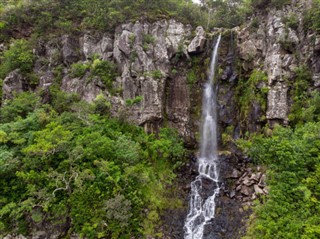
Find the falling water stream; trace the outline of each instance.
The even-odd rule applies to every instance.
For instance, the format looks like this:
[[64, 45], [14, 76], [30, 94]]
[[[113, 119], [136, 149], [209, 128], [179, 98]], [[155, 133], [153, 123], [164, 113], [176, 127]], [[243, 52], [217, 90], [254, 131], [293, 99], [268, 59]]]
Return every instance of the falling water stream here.
[[217, 63], [218, 51], [221, 38], [220, 34], [213, 49], [207, 82], [204, 90], [203, 97], [202, 120], [200, 153], [198, 160], [198, 170], [199, 174], [191, 184], [191, 196], [189, 204], [189, 212], [186, 219], [184, 227], [185, 232], [184, 237], [186, 239], [202, 239], [203, 237], [205, 225], [206, 225], [215, 217], [215, 199], [219, 192], [219, 176], [218, 167], [217, 144], [217, 124], [216, 101], [216, 97], [213, 84]]

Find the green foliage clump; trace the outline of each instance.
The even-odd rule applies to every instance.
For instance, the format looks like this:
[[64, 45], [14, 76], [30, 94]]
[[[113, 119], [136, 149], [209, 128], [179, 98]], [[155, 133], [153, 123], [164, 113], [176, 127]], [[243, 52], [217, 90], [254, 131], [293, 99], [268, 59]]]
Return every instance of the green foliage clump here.
[[249, 0], [253, 8], [257, 8], [261, 9], [265, 8], [269, 6], [274, 7], [278, 9], [281, 9], [282, 7], [291, 3], [291, 0]]
[[161, 79], [165, 76], [164, 75], [160, 70], [152, 70], [154, 71], [149, 71], [144, 73], [145, 76], [154, 78], [155, 79]]
[[283, 20], [283, 22], [286, 26], [295, 30], [297, 30], [299, 26], [299, 20], [297, 16], [293, 13], [292, 13], [288, 15], [283, 17], [282, 22]]
[[303, 111], [306, 108], [308, 108], [308, 100], [310, 97], [310, 92], [308, 92], [308, 90], [310, 86], [312, 81], [312, 77], [311, 72], [308, 68], [307, 66], [303, 65], [295, 69], [295, 74], [296, 76], [291, 86], [291, 94], [293, 101], [293, 102], [289, 116], [289, 119], [293, 125], [304, 122]]
[[108, 89], [112, 89], [113, 83], [115, 79], [118, 75], [117, 68], [115, 64], [109, 61], [102, 60], [98, 59], [95, 59], [92, 64], [91, 68], [91, 72], [93, 76], [98, 76], [104, 84]]
[[203, 25], [206, 21], [206, 12], [199, 6], [188, 1], [172, 0], [153, 1], [145, 0], [130, 1], [126, 0], [107, 1], [101, 0], [70, 0], [66, 1], [56, 0], [31, 0], [29, 1], [16, 1], [11, 4], [6, 4], [2, 7], [3, 11], [1, 11], [0, 22], [7, 23], [3, 27], [3, 31], [9, 31], [15, 28], [24, 28], [32, 26], [35, 32], [41, 35], [44, 33], [59, 34], [68, 31], [76, 32], [80, 30], [87, 29], [103, 30], [107, 29], [114, 30], [116, 26], [127, 21], [134, 21], [141, 18], [153, 21], [170, 17], [175, 18], [185, 23], [191, 23], [194, 25]]
[[217, 0], [215, 1], [207, 1], [207, 4], [210, 10], [209, 14], [209, 18], [210, 22], [209, 23], [208, 21], [209, 27], [224, 27], [231, 28], [239, 25], [244, 22], [245, 18], [246, 15], [251, 13], [250, 12], [249, 8], [250, 4], [242, 0]]
[[188, 71], [186, 78], [187, 76], [187, 83], [191, 85], [193, 85], [197, 80], [197, 76], [194, 70], [195, 69], [190, 69], [192, 70]]
[[240, 79], [236, 88], [236, 98], [238, 103], [240, 118], [244, 121], [240, 123], [245, 127], [248, 123], [250, 111], [251, 111], [254, 103], [259, 104], [262, 110], [266, 112], [267, 104], [267, 98], [268, 88], [266, 87], [266, 83], [268, 79], [266, 74], [263, 72], [258, 70], [254, 70], [247, 81]]
[[26, 117], [28, 114], [36, 109], [40, 103], [40, 98], [35, 95], [34, 93], [24, 92], [15, 96], [15, 100], [5, 102], [5, 106], [0, 109], [1, 115], [0, 113], [0, 118], [1, 122], [9, 122], [17, 118], [24, 117]]
[[98, 77], [104, 85], [105, 87], [109, 89], [111, 93], [114, 93], [113, 84], [114, 81], [118, 75], [118, 71], [116, 66], [113, 62], [109, 61], [102, 60], [95, 57], [94, 56], [93, 61], [83, 63], [81, 62], [72, 64], [71, 67], [70, 76], [73, 77], [82, 77], [88, 72], [90, 73], [88, 79], [88, 80], [92, 80], [94, 77]]
[[88, 70], [90, 66], [90, 65], [83, 63], [73, 63], [71, 66], [71, 71], [70, 76], [73, 77], [81, 77], [85, 75], [85, 74]]
[[19, 68], [22, 73], [29, 73], [32, 69], [34, 60], [34, 56], [32, 52], [32, 48], [30, 44], [27, 40], [21, 39], [20, 40], [16, 40], [12, 42], [9, 49], [4, 52], [2, 58], [0, 68], [0, 78], [3, 78], [2, 79], [11, 71]]
[[137, 104], [141, 102], [143, 98], [142, 96], [136, 96], [135, 98], [131, 99], [127, 99], [125, 102], [127, 106], [131, 106]]
[[34, 94], [24, 93], [9, 101], [0, 109], [0, 237], [12, 232], [26, 235], [41, 225], [47, 225], [50, 230], [61, 233], [60, 237], [69, 238], [73, 233], [86, 238], [139, 238], [156, 235], [163, 209], [174, 207], [176, 199], [165, 190], [173, 182], [175, 175], [173, 171], [184, 157], [184, 149], [181, 140], [175, 131], [170, 129], [162, 129], [157, 135], [145, 133], [142, 128], [109, 117], [103, 112], [107, 104], [102, 95], [91, 105], [86, 103], [73, 96], [67, 96], [53, 88], [51, 95], [51, 105], [38, 105], [39, 98]]
[[304, 24], [304, 29], [307, 30], [311, 29], [319, 33], [320, 31], [320, 0], [313, 0], [312, 3], [312, 7], [305, 12], [303, 22]]
[[251, 141], [247, 142], [247, 153], [251, 157], [258, 163], [266, 165], [268, 169], [267, 175], [268, 179], [269, 195], [261, 199], [254, 208], [254, 213], [247, 234], [244, 238], [249, 239], [257, 238], [261, 239], [282, 238], [320, 238], [320, 233], [319, 226], [320, 220], [319, 216], [320, 212], [319, 202], [320, 196], [320, 189], [318, 183], [320, 179], [320, 162], [319, 158], [320, 152], [320, 122], [308, 123], [295, 129], [277, 127], [273, 132], [272, 137], [254, 136]]
[[153, 45], [155, 42], [155, 37], [149, 34], [143, 34], [143, 47], [144, 51], [147, 51], [149, 47], [149, 45]]

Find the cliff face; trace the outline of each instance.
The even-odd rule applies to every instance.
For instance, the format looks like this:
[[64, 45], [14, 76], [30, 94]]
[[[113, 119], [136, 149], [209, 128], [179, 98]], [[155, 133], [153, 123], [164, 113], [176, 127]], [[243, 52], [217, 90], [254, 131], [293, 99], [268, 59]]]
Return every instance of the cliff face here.
[[[47, 42], [39, 41], [34, 51], [36, 58], [33, 70], [39, 78], [39, 85], [31, 87], [17, 69], [7, 75], [3, 84], [3, 100], [11, 98], [14, 92], [30, 90], [48, 89], [56, 80], [57, 67], [61, 72], [60, 88], [69, 93], [78, 93], [83, 100], [92, 102], [101, 94], [112, 104], [111, 112], [115, 115], [121, 115], [133, 122], [144, 127], [147, 132], [155, 132], [159, 127], [166, 126], [177, 128], [180, 134], [190, 143], [195, 141], [195, 134], [198, 130], [202, 83], [205, 78], [205, 70], [210, 54], [213, 37], [207, 36], [202, 27], [195, 29], [173, 20], [163, 20], [152, 23], [139, 22], [120, 25], [113, 35], [105, 33], [84, 33], [77, 36], [65, 35]], [[287, 124], [291, 105], [293, 104], [291, 91], [297, 75], [297, 69], [305, 65], [310, 71], [313, 83], [310, 88], [319, 88], [320, 70], [319, 55], [320, 37], [310, 30], [303, 28], [303, 14], [310, 5], [307, 1], [298, 1], [293, 4], [287, 5], [281, 10], [272, 9], [267, 12], [259, 11], [246, 26], [223, 32], [223, 42], [220, 51], [219, 89], [220, 121], [222, 128], [233, 125], [235, 137], [239, 134], [242, 121], [248, 121], [244, 128], [250, 131], [255, 131], [268, 122], [272, 124], [276, 122]], [[239, 82], [247, 82], [254, 70], [265, 72], [267, 80], [255, 88], [267, 88], [266, 105], [264, 109], [258, 101], [251, 102], [246, 109], [246, 114], [241, 114], [241, 96], [246, 84], [240, 85]], [[116, 64], [118, 75], [111, 85], [107, 86], [100, 76], [88, 71], [81, 75], [72, 74], [72, 64], [91, 65], [96, 58]], [[289, 25], [287, 18], [294, 18]]]
[[[293, 91], [297, 76], [297, 69], [303, 66], [310, 72], [312, 80], [309, 86], [309, 91], [320, 88], [320, 36], [308, 29], [304, 29], [303, 20], [304, 11], [310, 6], [309, 1], [294, 1], [293, 5], [286, 5], [282, 10], [259, 11], [245, 26], [229, 30], [217, 29], [207, 36], [202, 27], [196, 29], [173, 20], [163, 20], [152, 23], [144, 22], [129, 23], [118, 26], [113, 36], [108, 33], [83, 33], [78, 36], [65, 35], [47, 42], [39, 41], [34, 53], [36, 57], [34, 71], [39, 78], [39, 84], [35, 87], [30, 86], [18, 69], [9, 73], [3, 83], [3, 101], [13, 97], [13, 93], [31, 90], [42, 90], [50, 95], [50, 86], [57, 81], [57, 68], [60, 72], [60, 89], [69, 93], [76, 93], [84, 100], [92, 102], [98, 97], [103, 97], [111, 103], [111, 113], [115, 116], [123, 117], [136, 124], [144, 127], [147, 132], [157, 132], [159, 127], [168, 126], [176, 128], [184, 138], [187, 145], [193, 149], [196, 145], [200, 117], [202, 85], [206, 77], [206, 70], [211, 51], [214, 36], [220, 31], [223, 37], [219, 61], [219, 77], [217, 81], [220, 131], [220, 144], [230, 149], [235, 157], [224, 156], [222, 177], [225, 184], [218, 207], [215, 227], [207, 231], [223, 231], [220, 238], [237, 238], [236, 234], [240, 230], [236, 224], [241, 224], [241, 218], [249, 213], [243, 209], [262, 192], [265, 185], [261, 186], [261, 178], [265, 177], [260, 169], [246, 169], [248, 159], [243, 158], [230, 142], [224, 142], [226, 136], [237, 138], [247, 131], [258, 131], [268, 123], [272, 127], [275, 123], [288, 124], [290, 110], [293, 104]], [[72, 64], [85, 65], [94, 65], [97, 60], [116, 64], [117, 78], [110, 86], [99, 75], [94, 75], [88, 70], [79, 76], [72, 73]], [[171, 217], [181, 222], [172, 224], [181, 229], [167, 229], [178, 238], [182, 237], [182, 229], [185, 210], [178, 215]], [[284, 16], [294, 16], [294, 22], [288, 23]], [[195, 176], [189, 172], [188, 176]], [[257, 179], [252, 175], [259, 175]], [[185, 195], [189, 192], [185, 189]]]
[[254, 69], [260, 69], [266, 72], [267, 76], [267, 86], [269, 90], [267, 98], [267, 102], [266, 119], [272, 124], [276, 122], [287, 124], [291, 106], [293, 103], [292, 90], [297, 77], [297, 71], [300, 67], [305, 66], [311, 74], [312, 82], [310, 85], [310, 90], [319, 87], [320, 68], [319, 59], [319, 35], [304, 26], [304, 19], [307, 9], [311, 7], [311, 1], [293, 1], [292, 5], [287, 5], [280, 10], [272, 9], [267, 12], [260, 12], [255, 15], [247, 26], [241, 29], [237, 29], [238, 35], [238, 49], [239, 53], [238, 57], [241, 62], [241, 70], [245, 72], [249, 72]]

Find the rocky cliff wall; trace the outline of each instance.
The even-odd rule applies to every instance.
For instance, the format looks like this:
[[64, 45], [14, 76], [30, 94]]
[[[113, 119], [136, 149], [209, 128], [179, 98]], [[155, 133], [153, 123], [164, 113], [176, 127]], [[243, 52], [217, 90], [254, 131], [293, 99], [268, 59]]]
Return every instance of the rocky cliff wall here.
[[[56, 73], [57, 69], [61, 72], [60, 87], [65, 92], [78, 94], [84, 101], [93, 102], [99, 94], [104, 96], [112, 105], [111, 111], [113, 115], [123, 117], [136, 124], [144, 127], [147, 132], [156, 132], [159, 127], [166, 126], [177, 128], [180, 134], [191, 144], [194, 140], [194, 127], [191, 121], [190, 96], [190, 88], [187, 82], [187, 72], [191, 65], [190, 54], [196, 54], [204, 51], [205, 41], [205, 32], [201, 26], [194, 32], [190, 25], [184, 25], [174, 20], [162, 20], [154, 23], [140, 22], [124, 24], [117, 28], [114, 35], [85, 33], [79, 36], [66, 35], [46, 42], [39, 41], [38, 46], [33, 50], [36, 57], [34, 71], [39, 78], [39, 83], [36, 90], [47, 89], [57, 81]], [[117, 79], [108, 87], [101, 77], [94, 75], [88, 70], [81, 75], [72, 74], [73, 64], [86, 66], [95, 64], [95, 59], [117, 65]], [[3, 84], [3, 101], [12, 98], [14, 91], [18, 93], [22, 91], [31, 90], [23, 76], [19, 74], [19, 70], [15, 70], [6, 77]]]
[[266, 118], [271, 125], [275, 122], [279, 122], [284, 124], [288, 124], [288, 117], [293, 100], [292, 90], [297, 77], [297, 68], [304, 66], [310, 72], [312, 80], [309, 89], [315, 89], [319, 87], [320, 67], [319, 60], [320, 36], [310, 29], [306, 29], [304, 23], [306, 11], [311, 7], [311, 1], [292, 1], [292, 4], [286, 5], [280, 10], [272, 9], [257, 12], [245, 27], [236, 29], [238, 33], [237, 44], [238, 42], [238, 56], [242, 72], [249, 72], [255, 69], [259, 69], [267, 73], [267, 81], [266, 83], [268, 88]]

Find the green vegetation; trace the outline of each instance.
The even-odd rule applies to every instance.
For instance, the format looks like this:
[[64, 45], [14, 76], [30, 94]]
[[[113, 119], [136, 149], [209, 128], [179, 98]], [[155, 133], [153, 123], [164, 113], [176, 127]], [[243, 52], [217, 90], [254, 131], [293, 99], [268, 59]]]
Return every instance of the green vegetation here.
[[198, 6], [191, 3], [191, 1], [169, 0], [158, 1], [140, 0], [136, 1], [120, 0], [111, 1], [95, 0], [31, 0], [29, 1], [18, 0], [14, 1], [8, 1], [0, 7], [0, 32], [10, 34], [13, 29], [24, 29], [22, 28], [32, 29], [33, 32], [44, 36], [43, 33], [58, 34], [68, 31], [76, 32], [84, 29], [107, 30], [113, 31], [116, 26], [127, 21], [134, 21], [142, 18], [152, 21], [162, 18], [166, 18], [171, 17], [183, 22], [195, 25], [204, 25], [206, 18], [205, 12]]
[[262, 164], [268, 169], [267, 173], [269, 193], [267, 196], [259, 197], [254, 208], [254, 213], [249, 222], [249, 228], [247, 234], [244, 239], [298, 238], [315, 239], [320, 237], [319, 223], [320, 223], [319, 215], [320, 211], [319, 203], [320, 197], [320, 190], [319, 186], [320, 174], [320, 94], [316, 91], [309, 91], [312, 79], [309, 69], [305, 66], [300, 66], [295, 71], [296, 77], [291, 86], [291, 96], [293, 103], [289, 117], [291, 127], [286, 128], [278, 126], [272, 132], [269, 128], [267, 135], [258, 134], [249, 136], [248, 140], [238, 140], [238, 144], [256, 164]]
[[304, 15], [304, 28], [306, 31], [310, 29], [311, 29], [319, 33], [320, 31], [320, 0], [313, 0], [312, 2], [312, 6]]
[[250, 2], [251, 6], [254, 8], [258, 8], [262, 9], [267, 7], [269, 6], [274, 7], [278, 9], [281, 9], [282, 7], [291, 3], [291, 0], [249, 0], [246, 2]]
[[155, 44], [155, 37], [149, 34], [143, 34], [143, 47], [144, 51], [147, 51], [149, 48], [149, 46]]
[[239, 109], [239, 118], [244, 121], [240, 123], [245, 127], [249, 123], [248, 120], [250, 120], [249, 115], [252, 109], [254, 103], [259, 104], [262, 110], [262, 111], [266, 111], [267, 105], [267, 98], [268, 88], [266, 85], [267, 79], [267, 75], [263, 72], [258, 70], [254, 70], [251, 74], [248, 80], [240, 79], [237, 85], [236, 90], [236, 98], [238, 103]]
[[103, 96], [99, 96], [93, 104], [88, 104], [73, 96], [52, 89], [52, 101], [50, 105], [41, 105], [39, 97], [35, 94], [25, 93], [18, 95], [1, 108], [0, 135], [0, 236], [14, 232], [28, 235], [31, 229], [41, 228], [43, 224], [56, 231], [60, 231], [63, 238], [69, 238], [74, 232], [85, 238], [139, 238], [148, 235], [158, 235], [158, 227], [162, 210], [180, 205], [167, 188], [176, 176], [173, 171], [184, 156], [184, 150], [181, 141], [174, 130], [163, 128], [156, 136], [152, 134], [148, 135], [140, 128], [107, 116], [108, 105]]
[[143, 97], [141, 96], [136, 96], [135, 98], [131, 99], [127, 99], [125, 102], [127, 106], [131, 106], [139, 103], [143, 100]]
[[94, 58], [94, 60], [89, 62], [82, 63], [82, 62], [72, 64], [71, 67], [70, 76], [73, 77], [82, 77], [88, 72], [90, 73], [88, 79], [91, 80], [95, 77], [98, 77], [109, 91], [112, 93], [115, 93], [115, 89], [113, 89], [113, 83], [116, 78], [118, 75], [117, 66], [113, 63], [114, 62], [97, 59]]
[[90, 29], [103, 31], [108, 30], [112, 33], [116, 26], [127, 21], [135, 21], [141, 19], [151, 21], [162, 19], [174, 18], [184, 23], [189, 23], [195, 26], [200, 25], [210, 28], [215, 27], [232, 27], [237, 26], [243, 23], [247, 16], [253, 13], [255, 8], [262, 8], [270, 6], [279, 8], [286, 4], [290, 1], [274, 0], [261, 0], [257, 1], [249, 0], [210, 0], [204, 1], [204, 6], [193, 4], [191, 0], [164, 0], [160, 1], [140, 0], [133, 1], [123, 0], [106, 1], [100, 0], [32, 0], [27, 1], [21, 0], [14, 1], [7, 1], [0, 6], [0, 24], [1, 40], [7, 39], [13, 34], [13, 30], [21, 31], [26, 29], [37, 36], [49, 37], [53, 35], [58, 35], [66, 32], [76, 33], [85, 29]]
[[197, 80], [198, 79], [196, 73], [194, 69], [189, 70], [187, 73], [187, 77], [186, 75], [187, 79], [187, 83], [191, 85], [193, 85]]
[[104, 84], [108, 89], [112, 89], [112, 86], [113, 82], [118, 75], [117, 70], [117, 68], [115, 64], [109, 61], [95, 59], [92, 64], [91, 68], [91, 72], [93, 76], [98, 76]]
[[90, 69], [90, 65], [85, 63], [81, 63], [81, 62], [79, 63], [75, 63], [71, 65], [71, 71], [70, 76], [74, 78], [75, 77], [83, 77], [88, 70]]
[[16, 40], [12, 42], [9, 49], [5, 51], [1, 57], [0, 74], [0, 79], [4, 79], [4, 78], [9, 72], [18, 68], [19, 68], [22, 73], [30, 73], [32, 69], [33, 65], [34, 57], [32, 52], [32, 48], [30, 44], [27, 40], [22, 39], [20, 40]]
[[308, 67], [304, 65], [295, 69], [296, 76], [291, 86], [292, 90], [291, 91], [291, 95], [293, 102], [292, 106], [291, 107], [291, 111], [289, 115], [289, 119], [292, 125], [294, 125], [305, 122], [304, 109], [310, 107], [309, 103], [311, 94], [308, 90], [310, 86], [312, 83], [312, 77], [311, 72], [308, 68]]
[[268, 196], [260, 198], [255, 208], [247, 235], [244, 239], [252, 239], [257, 238], [261, 239], [282, 238], [296, 238], [315, 239], [320, 237], [320, 233], [319, 226], [320, 220], [319, 216], [320, 212], [319, 202], [320, 196], [320, 189], [319, 185], [320, 175], [320, 162], [319, 158], [320, 152], [320, 122], [308, 123], [294, 129], [277, 127], [273, 132], [271, 137], [256, 136], [245, 143], [248, 155], [254, 159], [256, 163], [263, 164], [268, 166], [268, 185], [270, 193]]
[[145, 72], [144, 75], [148, 77], [151, 77], [155, 79], [160, 79], [164, 77], [165, 75], [159, 70], [152, 70], [154, 71]]
[[299, 26], [299, 20], [297, 16], [293, 13], [292, 13], [288, 15], [283, 17], [282, 22], [283, 20], [283, 23], [287, 26], [285, 27], [291, 28], [295, 30], [297, 30]]

